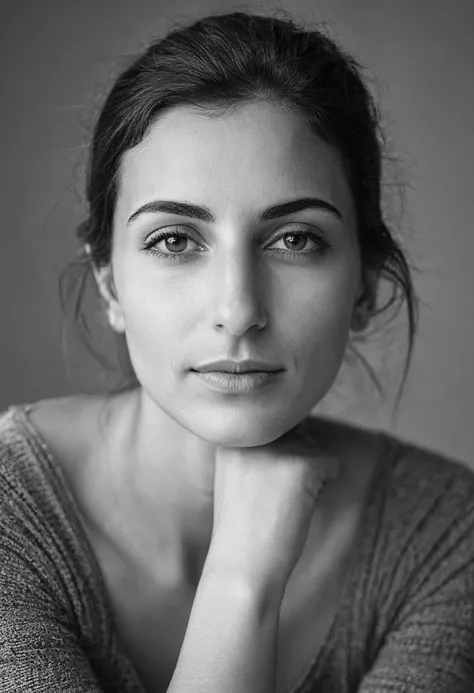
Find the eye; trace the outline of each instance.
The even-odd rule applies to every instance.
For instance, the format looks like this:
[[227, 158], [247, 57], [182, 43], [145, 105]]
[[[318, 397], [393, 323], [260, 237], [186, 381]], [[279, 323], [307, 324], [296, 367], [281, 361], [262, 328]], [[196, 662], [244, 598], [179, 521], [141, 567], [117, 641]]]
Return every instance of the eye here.
[[[192, 237], [190, 234], [184, 231], [157, 231], [144, 243], [144, 250], [158, 256], [168, 259], [183, 259], [184, 252], [182, 251], [189, 249], [189, 242], [193, 243], [198, 247], [203, 248]], [[163, 242], [162, 248], [159, 250], [155, 248], [158, 244]]]
[[[188, 261], [200, 254], [205, 250], [204, 246], [195, 241], [190, 233], [183, 230], [179, 231], [162, 230], [154, 232], [144, 244], [143, 249], [148, 252], [164, 260], [177, 261]], [[280, 255], [285, 258], [296, 258], [303, 259], [309, 256], [321, 254], [331, 247], [324, 234], [316, 229], [310, 232], [305, 229], [298, 227], [282, 234], [268, 246], [272, 253]], [[283, 243], [283, 248], [270, 248], [276, 243]], [[184, 229], [180, 225], [167, 228]], [[189, 247], [190, 242], [196, 245], [194, 249]], [[161, 249], [158, 249], [158, 243], [162, 243]]]
[[285, 249], [274, 249], [278, 252], [286, 254], [297, 255], [307, 255], [316, 252], [322, 252], [331, 246], [321, 232], [309, 232], [304, 229], [297, 229], [285, 232], [282, 236], [274, 242], [283, 242]]

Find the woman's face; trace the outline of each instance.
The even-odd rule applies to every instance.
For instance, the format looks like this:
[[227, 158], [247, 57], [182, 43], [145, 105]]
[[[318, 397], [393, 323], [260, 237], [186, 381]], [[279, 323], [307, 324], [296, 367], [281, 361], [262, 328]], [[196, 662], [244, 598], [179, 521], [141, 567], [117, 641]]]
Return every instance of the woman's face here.
[[[173, 108], [159, 118], [139, 145], [126, 152], [122, 160], [113, 231], [112, 271], [118, 301], [110, 304], [119, 330], [124, 330], [132, 364], [145, 395], [177, 423], [204, 440], [217, 445], [246, 447], [271, 442], [299, 423], [326, 394], [340, 369], [348, 339], [354, 304], [360, 288], [360, 262], [354, 205], [338, 155], [314, 136], [303, 122], [276, 106], [261, 102], [239, 107], [233, 114], [217, 120], [184, 108]], [[240, 393], [217, 390], [192, 370], [215, 359], [258, 359], [282, 369], [268, 385]], [[264, 209], [300, 198], [318, 198], [325, 203], [276, 217], [262, 214]], [[207, 209], [199, 217], [158, 210], [155, 201], [174, 201]], [[179, 234], [177, 238], [157, 239], [161, 232]]]

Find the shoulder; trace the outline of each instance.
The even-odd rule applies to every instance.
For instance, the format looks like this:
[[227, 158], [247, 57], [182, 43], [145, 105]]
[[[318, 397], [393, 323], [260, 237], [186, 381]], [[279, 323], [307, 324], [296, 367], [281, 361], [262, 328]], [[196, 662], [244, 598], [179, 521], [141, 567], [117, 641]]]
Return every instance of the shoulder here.
[[61, 447], [61, 441], [74, 438], [75, 424], [76, 417], [66, 415], [65, 400], [45, 400], [33, 403], [12, 405], [0, 413], [0, 494], [3, 510], [6, 502], [11, 509], [15, 506], [29, 508], [32, 513], [34, 506], [38, 511], [45, 504], [52, 503], [62, 490], [62, 469], [58, 469], [58, 459], [55, 454]]
[[[13, 585], [20, 574], [33, 585], [38, 579], [48, 594], [60, 595], [63, 607], [78, 584], [77, 577], [81, 578], [84, 589], [89, 589], [91, 582], [90, 565], [91, 555], [83, 529], [75, 489], [71, 487], [65, 467], [53, 454], [59, 449], [57, 445], [58, 436], [50, 435], [51, 420], [59, 423], [66, 420], [59, 417], [62, 406], [55, 399], [33, 404], [15, 405], [0, 413], [0, 565], [5, 567], [0, 580], [0, 593], [4, 594], [5, 588], [10, 577]], [[33, 411], [41, 411], [43, 416], [40, 426], [36, 428], [39, 418], [31, 422], [29, 408]], [[71, 424], [63, 435], [74, 428], [74, 420], [70, 419]], [[44, 416], [46, 410], [59, 416]], [[53, 452], [48, 446], [53, 441]], [[35, 574], [30, 580], [30, 572]]]
[[28, 419], [34, 428], [54, 455], [62, 460], [64, 454], [69, 458], [75, 449], [80, 450], [82, 455], [87, 446], [93, 444], [96, 438], [96, 434], [104, 413], [107, 401], [105, 397], [92, 395], [77, 395], [73, 396], [41, 400], [34, 403], [28, 404], [26, 408]]
[[99, 690], [92, 668], [84, 652], [100, 643], [109, 626], [109, 614], [102, 593], [97, 593], [100, 577], [76, 517], [68, 490], [55, 470], [53, 461], [23, 414], [29, 405], [13, 405], [0, 413], [0, 661], [0, 688], [20, 691], [33, 690], [32, 671], [37, 682], [44, 682], [45, 690], [70, 690], [72, 677], [80, 690]]
[[24, 405], [13, 405], [0, 412], [0, 473], [2, 480], [0, 491], [5, 492], [8, 487], [15, 483], [22, 483], [26, 486], [30, 485], [34, 486], [38, 468], [41, 466], [40, 461], [42, 454], [41, 447], [35, 439], [31, 437], [24, 414]]
[[362, 541], [358, 549], [356, 563], [347, 602], [347, 611], [354, 626], [353, 640], [370, 646], [365, 659], [371, 663], [361, 686], [371, 690], [382, 690], [386, 682], [397, 679], [402, 686], [416, 680], [424, 690], [448, 690], [455, 678], [463, 692], [469, 690], [474, 664], [472, 643], [474, 635], [474, 473], [467, 465], [438, 452], [403, 440], [387, 433], [384, 437], [387, 444], [374, 483], [363, 526]]
[[446, 600], [464, 600], [473, 608], [472, 596], [474, 589], [474, 471], [466, 465], [438, 452], [403, 440], [385, 433], [387, 445], [373, 489], [366, 524], [368, 542], [364, 556], [369, 557], [363, 571], [371, 573], [371, 583], [377, 587], [374, 598], [379, 604], [379, 613], [396, 614], [401, 617], [417, 604], [431, 605], [431, 599], [442, 594]]
[[65, 478], [69, 487], [73, 492], [78, 489], [88, 475], [94, 460], [100, 457], [100, 450], [104, 442], [104, 433], [107, 416], [108, 399], [104, 396], [79, 394], [72, 396], [40, 400], [20, 407], [24, 415], [23, 419], [33, 439], [43, 447], [55, 466]]
[[79, 522], [82, 530], [90, 540], [89, 532], [95, 524], [96, 504], [100, 502], [97, 480], [101, 473], [103, 460], [109, 458], [111, 441], [109, 423], [111, 398], [105, 395], [79, 395], [43, 400], [15, 407], [16, 419], [26, 438], [25, 444], [31, 457], [24, 470], [14, 469], [15, 483], [25, 485], [25, 474], [28, 479], [28, 487], [32, 489], [37, 509], [48, 507], [47, 512], [60, 513], [68, 517], [68, 522]]
[[[341, 421], [320, 419], [312, 423], [342, 454], [347, 493], [355, 495], [364, 505], [371, 524], [377, 526], [376, 538], [380, 545], [380, 550], [388, 564], [393, 557], [395, 565], [403, 550], [420, 560], [435, 546], [445, 541], [455, 542], [457, 537], [467, 533], [474, 558], [474, 470], [465, 464], [446, 455], [399, 438], [387, 432], [360, 428]], [[469, 547], [463, 544], [463, 550]]]
[[455, 598], [457, 590], [461, 591], [470, 583], [469, 589], [474, 591], [474, 471], [466, 465], [441, 453], [410, 443], [392, 438], [393, 458], [385, 476], [381, 521], [385, 540], [387, 564], [393, 565], [395, 575], [400, 576], [399, 585], [409, 579], [414, 589], [423, 590], [423, 585], [429, 585], [434, 589], [440, 588], [449, 575]]
[[[446, 455], [407, 441], [386, 432], [364, 431], [361, 439], [357, 433], [362, 450], [368, 449], [363, 440], [378, 438], [385, 443], [378, 450], [374, 472], [369, 487], [349, 595], [348, 610], [356, 609], [362, 620], [355, 620], [361, 633], [370, 626], [373, 642], [382, 645], [389, 636], [392, 643], [385, 650], [387, 658], [396, 657], [397, 647], [404, 653], [411, 649], [415, 658], [419, 641], [420, 653], [430, 638], [432, 643], [444, 641], [455, 632], [466, 641], [461, 645], [472, 648], [474, 604], [474, 471], [465, 464]], [[370, 623], [363, 620], [362, 614], [370, 615]], [[346, 436], [347, 431], [342, 423], [342, 430]]]
[[317, 417], [308, 418], [313, 432], [327, 440], [332, 447], [346, 458], [347, 464], [356, 459], [373, 459], [377, 468], [383, 470], [382, 476], [387, 486], [388, 493], [399, 499], [409, 500], [409, 489], [416, 490], [416, 503], [432, 498], [438, 493], [450, 489], [450, 492], [460, 493], [467, 499], [474, 499], [474, 468], [452, 457], [434, 450], [406, 440], [391, 433], [382, 430], [365, 428], [341, 420]]
[[20, 531], [29, 516], [38, 529], [44, 528], [43, 519], [46, 514], [53, 522], [71, 521], [70, 503], [77, 503], [75, 480], [86, 472], [88, 450], [96, 446], [92, 423], [100, 418], [99, 402], [95, 400], [95, 405], [81, 396], [56, 399], [44, 400], [33, 403], [14, 405], [0, 413], [0, 512], [3, 522], [8, 521]]
[[425, 447], [391, 436], [387, 436], [391, 453], [391, 461], [387, 471], [386, 486], [387, 504], [403, 506], [414, 521], [424, 515], [430, 515], [439, 525], [452, 523], [457, 515], [463, 514], [474, 517], [474, 470], [466, 464], [447, 455]]
[[26, 595], [29, 587], [33, 589], [38, 600], [45, 598], [54, 592], [58, 606], [66, 608], [67, 598], [64, 592], [62, 579], [66, 563], [64, 545], [70, 541], [71, 517], [65, 496], [65, 489], [40, 441], [29, 429], [23, 414], [23, 405], [15, 405], [0, 413], [0, 563], [2, 567], [0, 585], [0, 609], [9, 608], [9, 598], [21, 599], [15, 596], [18, 590]]

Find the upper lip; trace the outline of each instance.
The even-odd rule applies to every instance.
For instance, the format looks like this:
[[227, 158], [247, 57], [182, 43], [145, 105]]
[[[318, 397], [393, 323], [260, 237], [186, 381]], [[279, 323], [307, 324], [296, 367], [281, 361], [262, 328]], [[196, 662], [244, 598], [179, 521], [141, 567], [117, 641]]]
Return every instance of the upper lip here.
[[234, 361], [232, 360], [219, 360], [200, 365], [193, 370], [204, 372], [218, 371], [222, 372], [237, 373], [251, 372], [274, 371], [282, 370], [281, 367], [259, 361], [251, 360]]

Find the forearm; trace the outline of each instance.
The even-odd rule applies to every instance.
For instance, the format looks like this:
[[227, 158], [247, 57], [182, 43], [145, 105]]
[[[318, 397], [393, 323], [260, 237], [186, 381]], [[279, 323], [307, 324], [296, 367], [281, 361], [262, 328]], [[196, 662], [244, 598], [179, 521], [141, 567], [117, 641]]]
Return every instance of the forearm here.
[[196, 594], [179, 659], [167, 693], [251, 693], [274, 693], [279, 615], [284, 589], [274, 588], [261, 589], [214, 568], [212, 564], [206, 563]]

